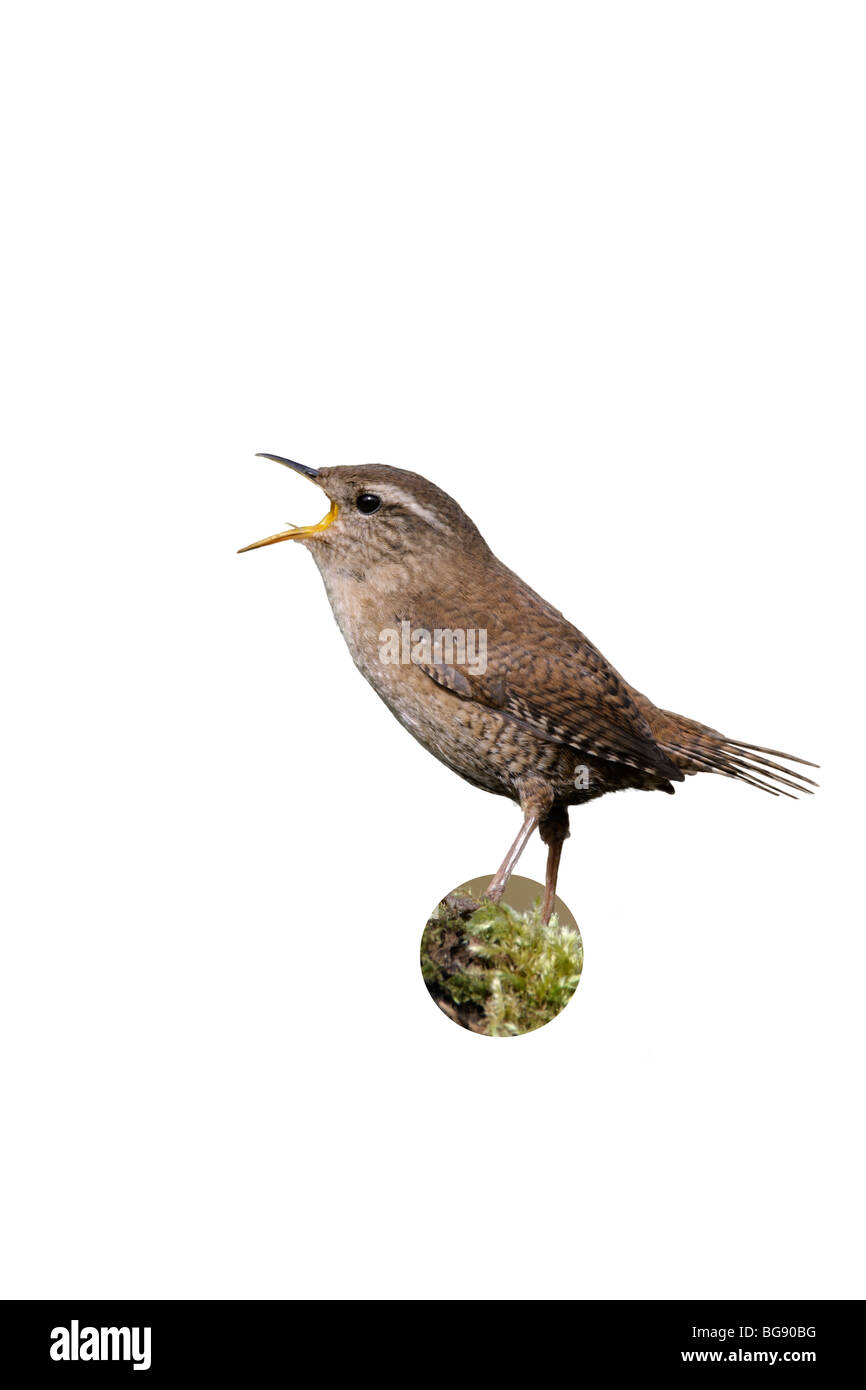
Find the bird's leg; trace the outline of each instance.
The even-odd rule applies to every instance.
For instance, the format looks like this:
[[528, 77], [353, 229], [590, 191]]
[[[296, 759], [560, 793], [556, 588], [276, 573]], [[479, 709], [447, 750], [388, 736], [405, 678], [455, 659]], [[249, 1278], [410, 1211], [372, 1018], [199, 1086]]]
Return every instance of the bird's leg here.
[[548, 848], [548, 852], [545, 887], [542, 914], [542, 924], [546, 926], [552, 913], [555, 897], [555, 891], [563, 841], [559, 840], [551, 843]]
[[548, 854], [544, 897], [542, 911], [542, 924], [548, 923], [553, 910], [558, 872], [563, 843], [570, 833], [568, 811], [567, 807], [559, 805], [553, 808], [540, 824], [540, 834], [542, 839], [548, 846]]
[[539, 813], [532, 813], [527, 815], [520, 831], [510, 848], [502, 864], [486, 890], [485, 897], [494, 902], [500, 901], [513, 871], [529, 839], [539, 823]]
[[553, 805], [553, 792], [548, 783], [537, 777], [528, 777], [518, 782], [518, 792], [521, 808], [524, 814], [524, 823], [503, 862], [490, 884], [485, 896], [494, 902], [500, 902], [509, 879], [532, 833], [550, 815]]

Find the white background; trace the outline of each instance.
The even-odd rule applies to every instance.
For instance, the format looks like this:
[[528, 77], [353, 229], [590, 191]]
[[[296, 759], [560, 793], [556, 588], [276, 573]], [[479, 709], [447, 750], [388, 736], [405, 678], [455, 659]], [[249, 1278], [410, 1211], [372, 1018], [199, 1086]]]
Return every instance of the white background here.
[[[840, 3], [188, 4], [35, 4], [7, 9], [0, 80], [4, 127], [4, 697], [2, 1003], [2, 1288], [4, 1296], [455, 1298], [862, 1296], [862, 626], [860, 588], [864, 279], [862, 7]], [[427, 999], [416, 960], [425, 915], [444, 890], [495, 867], [518, 826], [516, 807], [466, 786], [409, 739], [352, 668], [309, 555], [288, 545], [237, 557], [236, 547], [322, 512], [319, 494], [254, 451], [279, 451], [316, 466], [376, 460], [422, 472], [457, 497], [497, 551], [661, 705], [822, 763], [820, 794], [795, 804], [711, 777], [691, 780], [672, 797], [627, 793], [575, 813], [560, 884], [586, 939], [585, 979], [567, 1012], [537, 1035], [496, 1042], [454, 1028]], [[541, 877], [544, 850], [533, 844], [520, 870]]]

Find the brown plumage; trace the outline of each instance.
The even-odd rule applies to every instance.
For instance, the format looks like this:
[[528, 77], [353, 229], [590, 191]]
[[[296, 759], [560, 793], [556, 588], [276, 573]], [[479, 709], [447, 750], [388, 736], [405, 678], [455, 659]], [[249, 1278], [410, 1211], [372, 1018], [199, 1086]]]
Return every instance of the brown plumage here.
[[806, 792], [816, 784], [798, 770], [775, 761], [812, 766], [799, 758], [731, 739], [696, 721], [659, 708], [626, 682], [582, 633], [495, 557], [472, 522], [448, 494], [417, 474], [379, 465], [313, 470], [274, 455], [265, 455], [312, 478], [332, 501], [329, 513], [317, 526], [290, 529], [244, 549], [295, 538], [310, 550], [323, 578], [333, 612], [358, 668], [403, 725], [435, 756], [475, 786], [515, 799], [524, 811], [524, 824], [488, 891], [499, 899], [522, 850], [536, 827], [549, 848], [544, 915], [552, 910], [561, 846], [568, 833], [568, 807], [623, 788], [674, 792], [674, 784], [697, 772], [716, 772], [780, 796]]

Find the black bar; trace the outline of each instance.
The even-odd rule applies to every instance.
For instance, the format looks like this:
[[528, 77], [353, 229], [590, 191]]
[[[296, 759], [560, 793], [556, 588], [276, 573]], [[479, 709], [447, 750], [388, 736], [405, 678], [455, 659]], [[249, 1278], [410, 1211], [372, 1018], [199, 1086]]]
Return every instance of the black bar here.
[[262, 1375], [296, 1378], [303, 1363], [314, 1367], [301, 1377], [330, 1375], [340, 1368], [381, 1378], [376, 1369], [391, 1365], [389, 1376], [413, 1384], [421, 1370], [443, 1379], [522, 1380], [516, 1361], [524, 1359], [535, 1379], [554, 1380], [566, 1372], [563, 1357], [577, 1376], [591, 1364], [614, 1375], [625, 1372], [702, 1374], [705, 1367], [746, 1368], [751, 1376], [767, 1370], [821, 1375], [863, 1363], [863, 1306], [861, 1301], [569, 1301], [515, 1305], [481, 1299], [461, 1302], [388, 1301], [11, 1301], [0, 1304], [4, 1372], [17, 1363], [19, 1379], [9, 1384], [63, 1383], [71, 1378], [132, 1377], [133, 1384], [166, 1383], [188, 1376], [196, 1386], [228, 1377], [231, 1384], [258, 1384]]

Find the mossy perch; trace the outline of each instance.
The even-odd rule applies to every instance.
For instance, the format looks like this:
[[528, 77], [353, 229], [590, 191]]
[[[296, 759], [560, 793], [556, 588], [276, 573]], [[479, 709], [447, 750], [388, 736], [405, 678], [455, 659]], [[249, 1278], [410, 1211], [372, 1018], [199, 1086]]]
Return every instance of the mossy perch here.
[[540, 901], [523, 914], [502, 903], [496, 904], [454, 894], [443, 899], [429, 920], [422, 937], [421, 954], [422, 975], [433, 998], [447, 1016], [472, 1031], [490, 1036], [513, 1036], [537, 1029], [555, 1017], [567, 1004], [579, 982], [583, 961], [583, 946], [578, 932], [560, 925], [555, 913], [548, 924], [543, 924]]

